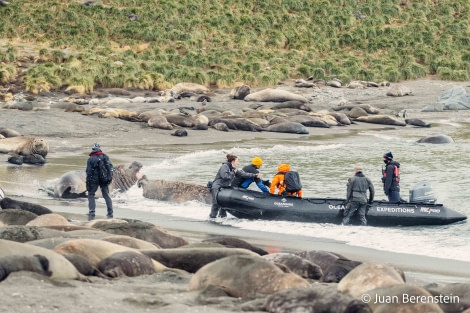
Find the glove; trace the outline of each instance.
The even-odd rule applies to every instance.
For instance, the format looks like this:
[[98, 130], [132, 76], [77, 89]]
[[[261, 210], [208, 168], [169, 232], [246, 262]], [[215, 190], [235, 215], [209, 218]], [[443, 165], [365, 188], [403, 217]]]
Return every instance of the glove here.
[[269, 187], [271, 184], [272, 183], [268, 180], [262, 180], [262, 182], [265, 186]]

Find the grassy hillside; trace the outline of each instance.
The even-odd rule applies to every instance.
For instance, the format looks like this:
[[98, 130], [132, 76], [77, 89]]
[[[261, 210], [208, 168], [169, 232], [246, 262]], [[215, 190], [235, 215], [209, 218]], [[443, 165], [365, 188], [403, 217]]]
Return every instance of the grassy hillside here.
[[[263, 0], [102, 0], [88, 6], [76, 1], [45, 0], [39, 1], [11, 0], [10, 5], [0, 8], [0, 39], [9, 39], [9, 44], [0, 49], [0, 83], [6, 84], [18, 78], [18, 67], [30, 62], [34, 63], [20, 79], [29, 91], [36, 92], [68, 87], [81, 92], [90, 92], [95, 86], [112, 87], [133, 87], [143, 89], [165, 89], [175, 83], [185, 81], [228, 87], [243, 83], [255, 86], [275, 85], [279, 81], [289, 78], [305, 78], [309, 76], [326, 79], [336, 77], [342, 80], [399, 81], [434, 75], [446, 80], [468, 80], [470, 68], [470, 2], [466, 0]], [[36, 47], [25, 57], [20, 42]]]

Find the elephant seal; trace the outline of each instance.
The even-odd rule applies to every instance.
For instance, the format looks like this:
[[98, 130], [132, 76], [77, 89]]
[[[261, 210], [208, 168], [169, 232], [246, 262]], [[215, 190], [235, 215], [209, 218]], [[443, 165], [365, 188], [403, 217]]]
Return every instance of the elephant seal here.
[[352, 270], [340, 281], [337, 287], [340, 292], [351, 295], [355, 297], [361, 297], [361, 295], [373, 289], [382, 287], [405, 284], [403, 273], [399, 273], [394, 267], [385, 264], [373, 263], [363, 263]]
[[295, 254], [297, 255], [308, 260], [313, 263], [319, 265], [323, 272], [325, 273], [332, 264], [337, 260], [341, 258], [343, 259], [347, 259], [347, 258], [335, 253], [330, 252], [321, 250], [312, 250], [308, 251], [303, 251]]
[[464, 311], [468, 313], [470, 310], [470, 283], [452, 283], [441, 285], [431, 284], [423, 287], [434, 296], [447, 295], [447, 296], [452, 295], [458, 297], [459, 301], [449, 301], [448, 303], [440, 302], [439, 304], [444, 312], [453, 312], [455, 313]]
[[244, 100], [245, 97], [249, 94], [250, 94], [251, 89], [250, 88], [248, 85], [240, 85], [242, 86], [238, 86], [232, 89], [230, 94], [230, 98], [240, 100]]
[[66, 218], [61, 215], [53, 213], [48, 213], [50, 214], [44, 214], [39, 216], [33, 220], [27, 223], [26, 226], [35, 226], [40, 227], [49, 226], [53, 225], [56, 226], [63, 225], [61, 226], [69, 225], [70, 223]]
[[113, 278], [125, 276], [130, 277], [145, 275], [150, 275], [156, 273], [156, 268], [155, 270], [154, 264], [151, 258], [139, 252], [135, 251], [124, 251], [115, 253], [107, 257], [100, 261], [97, 265], [98, 270], [105, 275]]
[[41, 255], [37, 254], [32, 256], [12, 255], [0, 257], [0, 282], [7, 278], [9, 274], [13, 272], [24, 271], [28, 271], [37, 273], [41, 274], [45, 276], [51, 276], [52, 274], [49, 270], [49, 262], [47, 258]]
[[314, 284], [309, 288], [296, 288], [283, 290], [271, 295], [267, 297], [265, 309], [269, 312], [283, 313], [294, 312], [341, 312], [370, 313], [372, 312], [367, 303], [348, 295], [342, 294], [333, 287], [319, 284]]
[[268, 88], [263, 90], [248, 94], [244, 99], [244, 101], [267, 102], [276, 102], [297, 101], [303, 103], [309, 102], [308, 99], [302, 96], [285, 90], [281, 90], [277, 89]]
[[13, 241], [0, 239], [0, 257], [21, 256], [30, 257], [36, 255], [40, 255], [46, 258], [49, 264], [48, 270], [51, 274], [49, 278], [62, 280], [73, 279], [85, 281], [89, 280], [78, 271], [74, 266], [74, 265], [61, 255], [51, 250], [36, 246], [25, 243], [21, 243]]
[[163, 115], [170, 124], [173, 124], [182, 127], [193, 127], [195, 124], [193, 117], [188, 115], [182, 114], [165, 114], [167, 115]]
[[44, 157], [48, 154], [49, 150], [49, 146], [47, 142], [44, 138], [38, 137], [28, 137], [18, 136], [20, 137], [15, 137], [0, 139], [0, 153], [14, 153], [24, 155], [38, 154]]
[[32, 226], [16, 225], [10, 225], [6, 226], [0, 227], [0, 239], [6, 239], [18, 242], [27, 242], [42, 239], [54, 237], [71, 237], [70, 235], [64, 232], [57, 230], [39, 227]]
[[14, 153], [8, 158], [8, 162], [14, 164], [18, 165], [22, 165], [23, 163], [30, 164], [41, 165], [46, 163], [46, 159], [41, 155], [39, 154], [21, 155]]
[[[62, 175], [54, 184], [52, 192], [48, 190], [51, 195], [57, 198], [75, 198], [86, 197], [86, 172], [83, 170], [78, 170], [74, 171], [70, 171]], [[137, 182], [138, 176], [140, 176], [139, 172], [142, 167], [141, 163], [135, 161], [130, 164], [120, 164], [114, 168], [113, 177], [112, 181], [109, 187], [110, 192], [114, 191], [125, 192]], [[101, 197], [101, 192], [97, 191], [96, 195]]]
[[103, 278], [109, 278], [99, 271], [97, 267], [93, 265], [85, 258], [77, 254], [65, 253], [66, 254], [61, 254], [70, 262], [71, 262], [80, 273], [86, 276], [95, 276]]
[[147, 256], [159, 262], [168, 267], [173, 268], [181, 269], [191, 273], [195, 273], [204, 266], [210, 263], [228, 256], [237, 255], [251, 255], [255, 256], [258, 255], [248, 249], [234, 248], [187, 248], [181, 247], [176, 249], [140, 250], [140, 251]]
[[403, 96], [412, 95], [412, 92], [410, 88], [401, 84], [392, 85], [386, 94], [388, 96], [399, 97]]
[[304, 278], [315, 279], [319, 279], [323, 274], [321, 268], [317, 265], [305, 259], [293, 254], [285, 253], [276, 253], [272, 254], [268, 254], [263, 256], [263, 258], [274, 263], [277, 263], [285, 265], [288, 268], [294, 273]]
[[380, 124], [389, 125], [402, 126], [406, 126], [405, 122], [393, 116], [385, 115], [372, 115], [370, 116], [362, 116], [355, 118], [355, 121], [365, 122], [369, 123]]
[[231, 248], [240, 248], [249, 250], [254, 252], [259, 255], [264, 256], [262, 255], [266, 255], [269, 253], [267, 251], [256, 246], [254, 246], [247, 242], [239, 238], [222, 236], [223, 237], [218, 237], [206, 239], [201, 242], [206, 243], [213, 243], [220, 244], [226, 247]]
[[[330, 128], [330, 125], [319, 117], [318, 116], [310, 115], [298, 115], [294, 116], [289, 116], [287, 117], [288, 121], [293, 122], [299, 123], [307, 127], [315, 127], [326, 128]], [[336, 118], [335, 120], [336, 124], [337, 126]]]
[[431, 125], [429, 123], [425, 122], [420, 119], [416, 118], [412, 118], [408, 119], [405, 119], [405, 123], [408, 125], [416, 126], [421, 127], [431, 127]]
[[417, 143], [422, 143], [439, 144], [443, 144], [454, 143], [454, 140], [450, 137], [446, 135], [438, 135], [434, 136], [430, 136], [422, 138], [417, 141]]
[[[200, 290], [212, 285], [223, 287], [226, 293], [233, 297], [237, 297], [244, 298], [253, 296], [256, 294], [272, 294], [283, 289], [294, 288], [310, 288], [310, 283], [294, 273], [284, 271], [275, 264], [264, 259], [258, 256], [238, 255], [234, 255], [217, 260], [204, 266], [193, 275], [189, 282], [189, 290]], [[284, 266], [283, 270], [288, 270]]]
[[297, 100], [290, 100], [292, 101], [287, 101], [280, 103], [277, 104], [271, 107], [271, 109], [276, 110], [289, 108], [292, 109], [296, 109], [308, 112], [310, 112], [312, 111], [311, 107], [306, 104], [305, 102]]
[[183, 82], [175, 85], [169, 91], [175, 95], [181, 94], [183, 92], [191, 92], [197, 94], [204, 94], [209, 92], [208, 88], [200, 84]]
[[[461, 297], [459, 300], [460, 303], [454, 303], [454, 305], [457, 309], [455, 311], [449, 310], [443, 310], [442, 305], [446, 303], [442, 301], [434, 301], [434, 296], [424, 288], [407, 284], [402, 285], [388, 286], [374, 289], [368, 292], [368, 296], [373, 300], [368, 303], [373, 312], [386, 313], [425, 312], [433, 313], [456, 312], [463, 312]], [[387, 301], [387, 299], [397, 299], [400, 301]], [[420, 299], [420, 301], [414, 301], [410, 299]], [[455, 294], [451, 294], [452, 296], [456, 296]]]
[[274, 132], [288, 133], [301, 134], [309, 134], [309, 130], [303, 125], [301, 123], [295, 122], [280, 122], [282, 123], [272, 124], [264, 128], [265, 131]]
[[25, 225], [29, 222], [35, 219], [38, 215], [35, 214], [31, 212], [20, 209], [2, 209], [4, 210], [0, 210], [0, 222], [3, 222], [3, 224], [8, 225]]
[[93, 228], [107, 232], [111, 234], [122, 235], [126, 235], [153, 243], [154, 243], [163, 248], [177, 248], [188, 244], [188, 241], [181, 236], [175, 235], [153, 224], [137, 220], [126, 220], [126, 224], [120, 221], [112, 222], [114, 221], [94, 222]]
[[228, 132], [229, 131], [229, 127], [224, 123], [223, 122], [220, 122], [216, 123], [210, 126], [213, 128], [217, 130], [222, 131]]
[[112, 236], [108, 236], [101, 238], [101, 240], [106, 241], [125, 246], [130, 248], [137, 249], [160, 249], [160, 248], [157, 244], [149, 242], [129, 236], [123, 235], [110, 235]]
[[170, 123], [168, 121], [163, 115], [158, 115], [151, 117], [147, 122], [147, 123], [150, 127], [162, 129], [171, 130], [173, 129], [173, 125]]
[[248, 119], [242, 118], [227, 118], [223, 119], [219, 118], [214, 118], [216, 119], [212, 119], [209, 123], [209, 127], [210, 126], [220, 123], [224, 123], [229, 129], [236, 130], [248, 131], [259, 132], [263, 130], [260, 126], [254, 123]]
[[17, 137], [21, 136], [21, 134], [15, 130], [9, 128], [5, 128], [3, 127], [1, 128], [0, 129], [0, 134], [2, 135], [6, 138]]
[[143, 197], [163, 201], [167, 201], [180, 203], [195, 200], [203, 203], [210, 204], [212, 203], [212, 196], [208, 187], [186, 182], [159, 180], [149, 180], [145, 175], [137, 181], [138, 187], [143, 189]]
[[53, 213], [51, 210], [43, 206], [36, 204], [15, 200], [11, 198], [7, 197], [4, 197], [0, 202], [0, 207], [5, 210], [6, 209], [18, 209], [28, 211], [33, 213], [37, 215], [40, 215]]
[[332, 283], [336, 283], [340, 282], [343, 277], [347, 275], [350, 271], [356, 267], [361, 264], [361, 262], [339, 258], [332, 263], [325, 271], [320, 279], [321, 282]]

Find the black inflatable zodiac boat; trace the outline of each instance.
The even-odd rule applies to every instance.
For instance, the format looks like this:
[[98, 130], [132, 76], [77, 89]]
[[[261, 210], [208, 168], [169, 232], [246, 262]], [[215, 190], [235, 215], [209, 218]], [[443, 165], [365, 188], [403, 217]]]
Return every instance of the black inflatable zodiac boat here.
[[[217, 199], [220, 205], [236, 218], [251, 219], [278, 220], [291, 221], [341, 224], [345, 206], [345, 199], [335, 198], [301, 198], [268, 194], [256, 191], [236, 188], [230, 188], [219, 191]], [[424, 182], [415, 185], [410, 192], [410, 201], [395, 203], [380, 201], [374, 201], [368, 210], [366, 218], [369, 226], [405, 226], [428, 225], [444, 225], [466, 220], [468, 217], [441, 204], [436, 204], [434, 195], [429, 184]], [[359, 218], [355, 214], [350, 222], [354, 225], [360, 225]]]

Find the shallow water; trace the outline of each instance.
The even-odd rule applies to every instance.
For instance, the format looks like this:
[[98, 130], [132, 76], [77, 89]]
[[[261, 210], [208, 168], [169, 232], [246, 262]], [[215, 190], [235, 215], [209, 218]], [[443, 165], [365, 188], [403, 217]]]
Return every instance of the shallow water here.
[[[375, 200], [386, 199], [381, 186], [382, 154], [391, 150], [397, 161], [401, 163], [401, 197], [408, 200], [408, 191], [415, 184], [422, 181], [430, 182], [439, 202], [470, 217], [470, 194], [467, 188], [470, 184], [470, 177], [467, 173], [468, 168], [467, 155], [470, 148], [470, 120], [457, 114], [449, 119], [437, 120], [434, 129], [407, 128], [406, 132], [388, 126], [383, 129], [345, 133], [341, 135], [292, 135], [290, 139], [261, 139], [200, 145], [152, 145], [132, 147], [115, 147], [107, 152], [115, 165], [136, 160], [144, 164], [142, 171], [150, 179], [182, 180], [204, 185], [213, 178], [227, 152], [234, 152], [240, 159], [240, 166], [247, 165], [254, 156], [260, 156], [264, 161], [261, 171], [264, 179], [271, 179], [276, 172], [278, 164], [286, 162], [301, 175], [303, 185], [304, 197], [345, 197], [347, 180], [353, 173], [354, 164], [360, 163], [364, 166], [366, 175], [370, 177], [376, 188]], [[327, 224], [241, 220], [230, 216], [221, 223], [244, 229], [256, 230], [333, 239], [345, 242], [350, 245], [402, 253], [407, 253], [452, 259], [470, 261], [470, 222], [464, 222], [443, 226], [399, 227], [349, 227]], [[67, 171], [84, 168], [87, 157], [86, 153], [78, 155], [65, 149], [48, 156], [48, 164], [40, 167], [26, 165], [21, 167], [4, 164], [0, 166], [1, 185], [7, 194], [44, 199], [49, 197], [37, 187], [50, 184]], [[116, 216], [120, 215], [119, 208], [158, 213], [199, 220], [206, 220], [211, 207], [197, 202], [175, 204], [143, 198], [141, 189], [134, 186], [127, 193], [118, 195], [114, 200]], [[420, 144], [415, 143], [417, 139], [436, 132], [445, 133], [455, 139], [456, 143], [444, 145]], [[102, 209], [103, 203], [101, 198], [98, 202]]]

